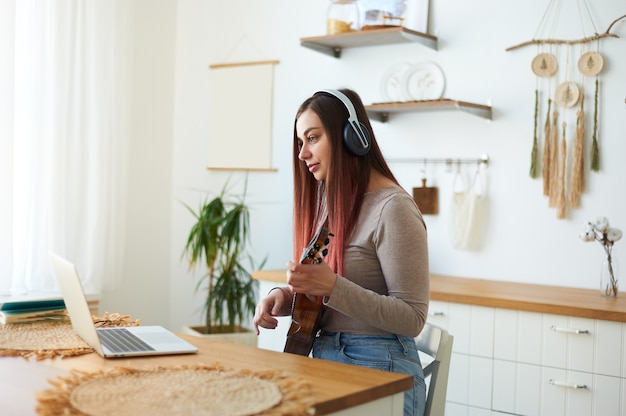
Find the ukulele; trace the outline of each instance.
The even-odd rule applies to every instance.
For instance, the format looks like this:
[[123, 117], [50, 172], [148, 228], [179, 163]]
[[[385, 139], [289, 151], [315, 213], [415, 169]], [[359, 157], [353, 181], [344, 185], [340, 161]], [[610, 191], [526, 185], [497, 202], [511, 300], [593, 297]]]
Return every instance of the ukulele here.
[[[311, 297], [304, 294], [294, 293], [291, 314], [291, 325], [288, 331], [284, 352], [308, 356], [312, 348], [313, 343], [318, 331], [322, 313], [322, 296]], [[326, 227], [322, 226], [312, 239], [303, 253], [300, 260], [300, 264], [312, 264], [321, 262], [322, 258], [317, 255], [323, 247], [329, 244], [332, 235]]]

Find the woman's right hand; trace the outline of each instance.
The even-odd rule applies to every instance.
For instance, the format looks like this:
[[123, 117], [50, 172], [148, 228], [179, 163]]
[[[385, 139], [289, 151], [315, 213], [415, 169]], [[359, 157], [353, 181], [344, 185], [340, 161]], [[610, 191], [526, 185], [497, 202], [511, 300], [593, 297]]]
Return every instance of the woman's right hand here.
[[287, 316], [284, 312], [280, 313], [286, 305], [286, 299], [287, 297], [285, 291], [290, 290], [287, 288], [274, 288], [269, 292], [267, 296], [258, 303], [255, 310], [255, 314], [253, 320], [253, 326], [256, 334], [259, 335], [260, 333], [259, 327], [270, 329], [274, 329], [278, 326], [278, 321], [274, 316]]

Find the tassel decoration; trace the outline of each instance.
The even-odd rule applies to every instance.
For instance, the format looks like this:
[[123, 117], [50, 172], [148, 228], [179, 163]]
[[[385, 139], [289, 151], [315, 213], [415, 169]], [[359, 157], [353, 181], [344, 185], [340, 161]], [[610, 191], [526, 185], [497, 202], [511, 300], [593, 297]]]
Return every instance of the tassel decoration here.
[[591, 154], [590, 161], [590, 169], [595, 172], [598, 172], [600, 168], [599, 165], [599, 148], [597, 138], [598, 109], [598, 98], [599, 84], [598, 77], [596, 77], [595, 85], [594, 104], [594, 122], [592, 140]]
[[566, 215], [565, 179], [566, 151], [565, 131], [566, 133], [566, 125], [565, 121], [562, 125], [562, 137], [560, 145], [559, 153], [558, 180], [557, 203], [557, 219], [564, 219]]
[[544, 127], [544, 145], [542, 159], [543, 192], [544, 196], [549, 196], [550, 174], [550, 118], [551, 104], [552, 100], [548, 98], [548, 110], [546, 115], [546, 119]]
[[531, 152], [531, 164], [529, 173], [531, 178], [537, 178], [537, 168], [538, 146], [537, 130], [538, 118], [538, 105], [539, 99], [538, 101], [539, 94], [538, 90], [535, 90], [535, 99], [534, 122], [534, 127], [533, 132], [534, 136], [533, 140], [533, 144]]
[[585, 188], [584, 165], [583, 155], [584, 151], [584, 114], [583, 103], [584, 101], [581, 96], [581, 103], [577, 115], [575, 137], [574, 157], [572, 171], [570, 192], [569, 195], [569, 206], [572, 208], [578, 208], [580, 205], [580, 197]]
[[558, 182], [558, 131], [557, 126], [558, 112], [554, 110], [551, 129], [550, 133], [551, 135], [550, 152], [550, 161], [549, 196], [548, 207], [555, 207], [557, 202]]

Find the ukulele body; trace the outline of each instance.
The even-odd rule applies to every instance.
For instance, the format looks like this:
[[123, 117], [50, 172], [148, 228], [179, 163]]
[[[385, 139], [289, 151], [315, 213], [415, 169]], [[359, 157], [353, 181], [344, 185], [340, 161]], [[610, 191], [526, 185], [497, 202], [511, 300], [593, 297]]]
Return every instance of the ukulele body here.
[[[322, 314], [322, 297], [318, 296], [310, 296], [299, 293], [294, 293], [291, 317], [291, 324], [287, 336], [284, 352], [308, 356], [312, 348], [313, 343], [318, 332]], [[321, 257], [317, 257], [318, 252], [329, 243], [329, 236], [333, 236], [326, 227], [322, 226], [313, 238], [304, 252], [300, 260], [300, 264], [310, 264], [317, 263], [322, 261]]]
[[318, 332], [322, 314], [322, 300], [319, 296], [312, 299], [308, 296], [303, 294], [294, 294], [292, 318], [291, 324], [287, 335], [284, 352], [294, 353], [299, 355], [308, 356], [312, 348], [317, 332]]

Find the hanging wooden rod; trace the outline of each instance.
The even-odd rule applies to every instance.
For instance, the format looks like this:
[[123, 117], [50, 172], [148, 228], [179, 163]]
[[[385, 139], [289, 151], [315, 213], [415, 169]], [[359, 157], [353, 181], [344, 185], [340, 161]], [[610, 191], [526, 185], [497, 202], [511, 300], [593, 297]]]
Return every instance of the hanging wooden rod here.
[[448, 165], [461, 164], [475, 164], [488, 166], [489, 162], [489, 156], [486, 154], [482, 154], [480, 158], [474, 159], [452, 158], [433, 158], [399, 159], [388, 159], [387, 161], [390, 163], [410, 163], [417, 164], [415, 163], [430, 164], [444, 164]]
[[607, 29], [605, 33], [598, 34], [580, 39], [574, 40], [545, 39], [535, 39], [521, 43], [517, 45], [512, 46], [506, 49], [507, 52], [516, 49], [526, 46], [530, 45], [549, 44], [569, 44], [567, 45], [586, 43], [598, 40], [602, 38], [611, 37], [615, 38], [619, 38], [619, 36], [615, 34], [609, 33], [615, 23], [625, 18], [626, 18], [626, 15], [625, 15], [618, 18], [611, 23]]

